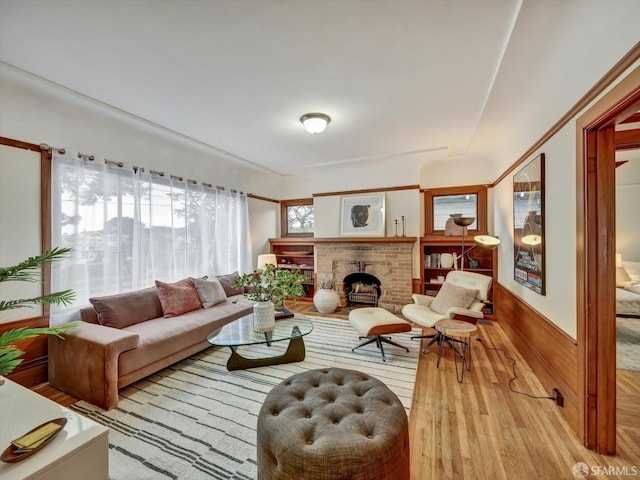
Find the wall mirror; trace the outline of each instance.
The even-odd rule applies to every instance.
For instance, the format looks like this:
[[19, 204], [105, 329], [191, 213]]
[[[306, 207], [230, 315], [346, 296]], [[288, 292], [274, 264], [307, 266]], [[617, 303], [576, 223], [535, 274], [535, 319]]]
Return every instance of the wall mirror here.
[[545, 155], [541, 153], [515, 173], [513, 180], [514, 243], [514, 280], [541, 295], [545, 295], [545, 268], [544, 209], [544, 173]]

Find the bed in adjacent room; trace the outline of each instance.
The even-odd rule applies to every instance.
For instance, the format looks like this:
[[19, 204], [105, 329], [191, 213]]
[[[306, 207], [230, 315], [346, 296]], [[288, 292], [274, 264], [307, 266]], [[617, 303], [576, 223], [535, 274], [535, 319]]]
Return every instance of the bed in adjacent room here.
[[616, 316], [625, 316], [640, 317], [640, 262], [622, 262], [622, 266], [621, 271], [617, 279], [616, 292]]

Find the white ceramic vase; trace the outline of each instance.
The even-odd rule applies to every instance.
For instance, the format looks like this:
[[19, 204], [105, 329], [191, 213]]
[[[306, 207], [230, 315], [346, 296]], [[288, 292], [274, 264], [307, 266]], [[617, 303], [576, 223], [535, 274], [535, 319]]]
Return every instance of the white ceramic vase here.
[[333, 313], [339, 305], [340, 300], [340, 296], [335, 290], [331, 289], [318, 289], [315, 293], [313, 298], [313, 302], [316, 308], [319, 313]]
[[440, 263], [442, 268], [452, 268], [454, 263], [454, 259], [453, 254], [449, 253], [441, 253], [440, 258]]
[[264, 301], [254, 304], [253, 311], [254, 330], [257, 332], [264, 332], [272, 330], [275, 328], [275, 308], [273, 302], [269, 301]]

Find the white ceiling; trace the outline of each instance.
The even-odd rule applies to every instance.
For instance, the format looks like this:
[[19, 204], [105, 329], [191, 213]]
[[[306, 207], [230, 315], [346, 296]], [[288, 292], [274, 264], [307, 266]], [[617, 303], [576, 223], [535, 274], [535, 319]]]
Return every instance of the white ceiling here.
[[[0, 0], [0, 60], [118, 109], [218, 149], [238, 161], [283, 175], [292, 175], [306, 168], [384, 158], [396, 159], [436, 151], [447, 157], [468, 154], [494, 142], [502, 127], [495, 120], [512, 106], [508, 99], [517, 92], [536, 93], [523, 79], [524, 58], [538, 65], [550, 56], [543, 52], [550, 42], [558, 42], [564, 19], [577, 2], [565, 1], [563, 15], [551, 15], [560, 2], [528, 2], [524, 8], [521, 0], [325, 0], [184, 0], [180, 1]], [[314, 136], [304, 132], [298, 120], [302, 114], [316, 111], [326, 113], [333, 119], [325, 132]], [[536, 76], [555, 81], [562, 95], [562, 83], [577, 72], [567, 67], [561, 77], [556, 70], [538, 68]], [[553, 106], [562, 111], [543, 121], [547, 128], [580, 97]], [[531, 27], [543, 17], [551, 30], [545, 35]], [[560, 55], [551, 56], [556, 65], [567, 60]], [[595, 78], [607, 71], [597, 64]], [[584, 59], [575, 59], [577, 71]], [[499, 84], [500, 96], [493, 90]]]

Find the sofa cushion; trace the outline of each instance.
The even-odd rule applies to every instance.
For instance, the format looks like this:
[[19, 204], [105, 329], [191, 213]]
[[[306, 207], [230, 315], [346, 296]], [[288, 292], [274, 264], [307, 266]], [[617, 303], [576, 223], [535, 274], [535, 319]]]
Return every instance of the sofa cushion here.
[[156, 285], [164, 317], [167, 318], [174, 317], [201, 308], [201, 303], [197, 292], [191, 279], [187, 278], [174, 283], [166, 283], [156, 280]]
[[227, 296], [219, 280], [215, 278], [208, 280], [196, 278], [191, 278], [192, 281], [198, 293], [203, 308], [209, 308], [226, 300]]
[[452, 307], [464, 308], [464, 309], [468, 308], [476, 297], [478, 290], [465, 288], [445, 281], [430, 306], [433, 311], [445, 315], [448, 309]]
[[216, 276], [223, 288], [227, 297], [235, 295], [244, 294], [244, 288], [238, 288], [232, 287], [233, 283], [241, 277], [237, 271], [230, 274]]
[[102, 325], [117, 328], [122, 328], [162, 316], [163, 312], [156, 287], [151, 287], [142, 290], [122, 293], [109, 296], [89, 298], [89, 300], [95, 309], [98, 321]]

